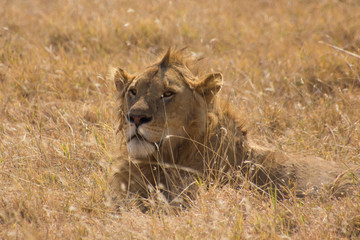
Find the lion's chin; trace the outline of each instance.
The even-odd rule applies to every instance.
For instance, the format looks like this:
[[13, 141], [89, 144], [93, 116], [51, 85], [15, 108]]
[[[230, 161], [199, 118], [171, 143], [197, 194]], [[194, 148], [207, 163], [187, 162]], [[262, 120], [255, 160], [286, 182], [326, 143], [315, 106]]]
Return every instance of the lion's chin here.
[[145, 158], [154, 154], [156, 150], [155, 145], [144, 140], [132, 139], [134, 140], [129, 141], [127, 145], [128, 151], [131, 156], [135, 158]]

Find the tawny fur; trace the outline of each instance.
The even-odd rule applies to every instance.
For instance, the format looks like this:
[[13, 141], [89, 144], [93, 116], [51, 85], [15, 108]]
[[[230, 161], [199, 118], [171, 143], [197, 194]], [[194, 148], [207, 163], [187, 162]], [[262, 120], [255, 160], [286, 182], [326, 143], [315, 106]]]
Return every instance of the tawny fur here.
[[[217, 95], [222, 85], [222, 74], [212, 73], [205, 76], [198, 76], [190, 70], [194, 66], [192, 61], [184, 55], [183, 51], [173, 51], [169, 50], [161, 59], [138, 74], [133, 76], [118, 68], [111, 69], [110, 78], [115, 82], [119, 95], [119, 118], [120, 152], [118, 160], [112, 167], [110, 186], [111, 197], [120, 201], [144, 199], [158, 200], [168, 203], [177, 202], [181, 196], [189, 197], [189, 190], [203, 181], [223, 183], [239, 181], [245, 177], [262, 189], [276, 189], [283, 193], [303, 196], [326, 187], [340, 194], [347, 190], [352, 180], [337, 163], [328, 161], [315, 157], [306, 157], [290, 155], [276, 150], [255, 146], [249, 138], [245, 125], [246, 121], [240, 113], [234, 110], [232, 105]], [[151, 119], [137, 128], [131, 120], [131, 114]], [[142, 133], [146, 141], [137, 137], [129, 141], [129, 137], [136, 132]], [[168, 99], [163, 96], [170, 88], [172, 96]]]

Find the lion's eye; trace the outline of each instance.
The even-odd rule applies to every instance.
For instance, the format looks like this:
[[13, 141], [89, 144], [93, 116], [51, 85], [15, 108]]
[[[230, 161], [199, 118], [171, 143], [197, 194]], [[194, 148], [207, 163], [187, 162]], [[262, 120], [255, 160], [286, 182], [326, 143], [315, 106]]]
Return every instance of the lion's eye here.
[[166, 93], [165, 91], [161, 97], [164, 98], [168, 98], [174, 95], [175, 93], [171, 91], [167, 91]]
[[136, 96], [137, 92], [136, 89], [129, 89], [129, 93], [134, 96]]

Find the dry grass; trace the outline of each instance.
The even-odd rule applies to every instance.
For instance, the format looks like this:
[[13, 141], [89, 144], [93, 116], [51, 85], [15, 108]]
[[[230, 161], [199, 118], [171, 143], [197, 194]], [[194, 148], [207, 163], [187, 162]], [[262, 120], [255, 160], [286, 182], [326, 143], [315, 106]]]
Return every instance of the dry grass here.
[[[305, 239], [360, 238], [360, 193], [339, 199], [323, 196], [317, 199], [294, 199], [278, 201], [247, 189], [213, 188], [202, 192], [192, 208], [177, 215], [143, 214], [135, 209], [120, 214], [105, 206], [104, 193], [107, 189], [108, 167], [111, 162], [115, 140], [115, 86], [104, 78], [110, 65], [120, 65], [131, 71], [136, 71], [150, 61], [154, 54], [169, 46], [189, 46], [196, 54], [208, 56], [211, 66], [224, 73], [226, 86], [223, 91], [249, 119], [257, 140], [263, 144], [272, 144], [283, 150], [310, 153], [345, 164], [360, 164], [360, 4], [358, 0], [288, 1], [220, 1], [216, 0], [206, 1], [94, 1], [0, 0], [0, 239], [205, 239], [275, 239], [284, 238]], [[331, 47], [327, 44], [341, 48], [349, 53]]]

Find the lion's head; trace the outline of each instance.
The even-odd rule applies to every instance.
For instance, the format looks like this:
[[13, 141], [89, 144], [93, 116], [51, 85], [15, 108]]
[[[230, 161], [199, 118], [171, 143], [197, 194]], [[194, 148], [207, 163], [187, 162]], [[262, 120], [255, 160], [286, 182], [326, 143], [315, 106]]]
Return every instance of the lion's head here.
[[120, 68], [112, 68], [110, 77], [114, 80], [119, 96], [120, 107], [119, 108], [120, 123], [119, 130], [124, 132], [129, 154], [135, 158], [145, 158], [153, 155], [159, 151], [165, 151], [172, 150], [181, 143], [182, 139], [189, 138], [197, 139], [205, 134], [206, 128], [207, 108], [211, 102], [214, 96], [220, 89], [222, 85], [222, 77], [221, 73], [213, 73], [200, 77], [195, 75], [190, 69], [187, 59], [181, 50], [175, 51], [169, 49], [163, 57], [158, 61], [136, 74], [130, 74]]

